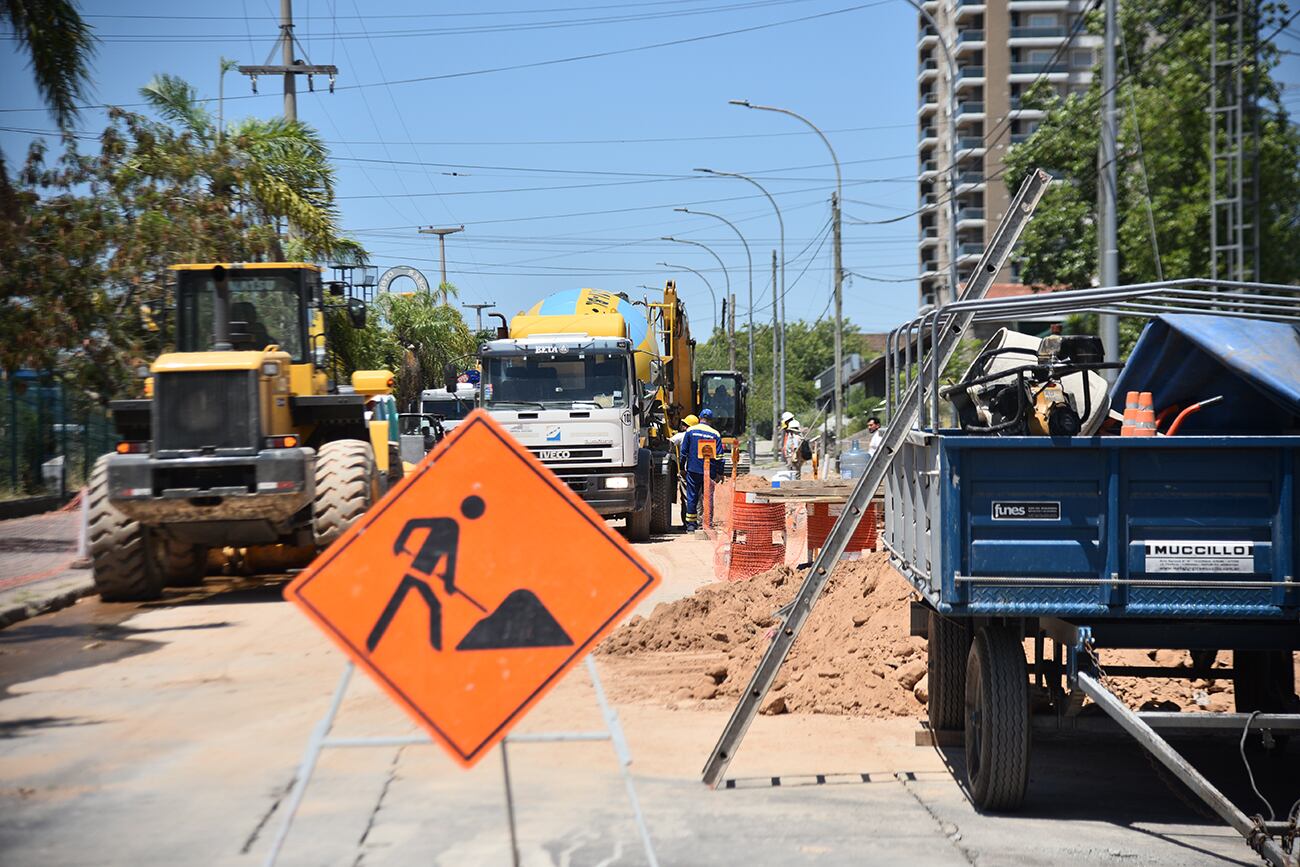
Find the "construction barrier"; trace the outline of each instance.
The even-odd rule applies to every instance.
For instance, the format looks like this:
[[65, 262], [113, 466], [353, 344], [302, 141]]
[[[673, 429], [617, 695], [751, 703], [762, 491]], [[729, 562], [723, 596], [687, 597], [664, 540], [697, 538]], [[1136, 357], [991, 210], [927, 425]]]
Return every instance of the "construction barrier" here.
[[750, 502], [755, 496], [742, 491], [735, 491], [732, 498], [729, 547], [727, 562], [727, 580], [742, 580], [758, 574], [784, 562], [786, 545], [786, 510], [784, 504], [774, 503]]
[[[814, 503], [809, 505], [809, 511], [807, 521], [807, 533], [809, 551], [820, 549], [824, 545], [843, 508], [840, 504]], [[877, 536], [878, 514], [876, 504], [869, 505], [864, 516], [846, 546], [846, 554], [875, 550], [877, 546]]]

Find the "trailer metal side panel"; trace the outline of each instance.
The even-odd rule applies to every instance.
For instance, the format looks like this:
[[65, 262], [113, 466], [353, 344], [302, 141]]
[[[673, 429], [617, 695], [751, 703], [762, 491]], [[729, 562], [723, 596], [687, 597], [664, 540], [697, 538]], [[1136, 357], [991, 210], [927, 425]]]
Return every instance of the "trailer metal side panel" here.
[[[1291, 437], [1053, 438], [1041, 437], [978, 437], [947, 431], [937, 435], [915, 433], [902, 445], [887, 482], [886, 540], [900, 570], [940, 611], [960, 615], [1295, 619], [1300, 601], [1293, 536], [1298, 524], [1294, 469], [1298, 440]], [[1196, 557], [1164, 557], [1163, 551], [1194, 545]]]

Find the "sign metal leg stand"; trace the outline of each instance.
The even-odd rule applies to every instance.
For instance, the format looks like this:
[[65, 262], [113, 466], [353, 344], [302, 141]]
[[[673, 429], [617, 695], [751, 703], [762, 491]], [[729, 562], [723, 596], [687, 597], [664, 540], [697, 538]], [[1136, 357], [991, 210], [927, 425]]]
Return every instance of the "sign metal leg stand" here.
[[[660, 867], [629, 769], [632, 758], [617, 712], [608, 701], [595, 665], [589, 654], [585, 661], [606, 731], [525, 733], [507, 736], [500, 744], [513, 862], [517, 867], [520, 863], [513, 798], [507, 752], [507, 743], [540, 743], [610, 741], [615, 753], [639, 835], [650, 867]], [[275, 867], [322, 751], [327, 748], [392, 747], [432, 744], [427, 734], [380, 737], [329, 737], [331, 730], [354, 671], [353, 663], [347, 662], [341, 675], [326, 713], [312, 730], [291, 790], [283, 819], [264, 862], [264, 867]]]
[[294, 781], [285, 815], [264, 863], [268, 867], [273, 867], [288, 835], [293, 820], [304, 796], [307, 785], [313, 773], [354, 671], [354, 663], [348, 662], [344, 667], [334, 692], [327, 712], [313, 729]]
[[517, 833], [508, 757], [508, 744], [502, 740], [499, 748], [502, 761], [503, 778], [504, 782], [511, 849], [513, 867], [520, 867], [520, 854], [517, 837]]

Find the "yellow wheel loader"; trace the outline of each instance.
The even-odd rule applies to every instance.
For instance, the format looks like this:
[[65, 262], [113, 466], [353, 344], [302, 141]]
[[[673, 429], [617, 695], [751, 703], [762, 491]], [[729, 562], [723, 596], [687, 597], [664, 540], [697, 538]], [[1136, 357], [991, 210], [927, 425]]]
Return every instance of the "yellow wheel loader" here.
[[366, 306], [359, 298], [342, 299], [343, 285], [323, 282], [321, 267], [304, 263], [176, 264], [176, 351], [161, 355], [146, 369], [146, 398], [114, 401], [110, 406], [122, 442], [96, 463], [88, 489], [89, 538], [96, 588], [105, 601], [157, 599], [164, 586], [197, 585], [209, 570], [210, 553], [233, 549], [248, 571], [277, 571], [304, 564], [353, 524], [402, 473], [389, 371], [357, 371], [350, 386], [334, 383], [327, 374], [327, 308], [345, 306], [351, 326], [364, 327]]

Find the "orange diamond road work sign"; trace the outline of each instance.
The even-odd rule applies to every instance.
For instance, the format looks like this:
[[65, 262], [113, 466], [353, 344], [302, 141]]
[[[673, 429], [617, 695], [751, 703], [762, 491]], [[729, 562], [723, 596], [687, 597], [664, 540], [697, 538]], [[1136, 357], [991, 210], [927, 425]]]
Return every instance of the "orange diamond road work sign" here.
[[285, 594], [465, 767], [472, 766], [660, 581], [659, 576], [598, 515], [485, 413], [477, 409], [410, 474], [288, 586]]

